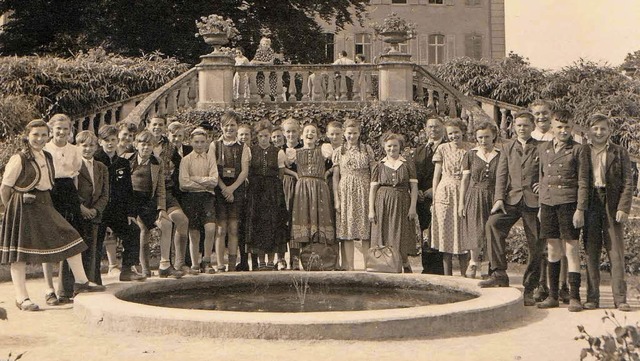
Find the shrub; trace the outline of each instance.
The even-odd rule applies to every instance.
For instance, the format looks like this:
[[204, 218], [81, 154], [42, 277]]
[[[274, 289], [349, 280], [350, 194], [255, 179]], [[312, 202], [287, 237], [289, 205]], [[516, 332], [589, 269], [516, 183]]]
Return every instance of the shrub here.
[[[395, 103], [377, 102], [357, 109], [348, 109], [334, 108], [318, 105], [307, 105], [288, 108], [276, 108], [266, 107], [264, 104], [252, 107], [243, 107], [234, 109], [242, 118], [244, 122], [252, 124], [266, 118], [274, 124], [279, 124], [285, 119], [291, 117], [298, 120], [303, 124], [314, 123], [319, 127], [320, 131], [324, 132], [328, 123], [335, 120], [343, 122], [346, 118], [353, 118], [360, 121], [362, 127], [361, 132], [361, 139], [372, 146], [379, 156], [383, 153], [377, 139], [386, 131], [391, 131], [403, 134], [406, 138], [408, 147], [414, 147], [419, 134], [424, 127], [424, 121], [429, 111], [424, 106], [414, 103]], [[194, 127], [204, 123], [210, 124], [216, 134], [220, 132], [220, 126], [219, 121], [220, 117], [227, 109], [219, 107], [205, 110], [188, 110], [178, 113], [174, 119]]]
[[106, 53], [103, 49], [98, 48], [85, 53], [80, 53], [71, 58], [61, 58], [49, 56], [0, 57], [0, 94], [7, 96], [25, 96], [34, 103], [36, 113], [43, 117], [59, 112], [67, 113], [73, 116], [81, 115], [100, 106], [154, 90], [187, 70], [188, 66], [172, 58], [164, 58], [156, 53], [136, 58], [130, 58]]
[[23, 129], [25, 124], [36, 117], [37, 117], [37, 113], [35, 109], [34, 103], [24, 96], [0, 96], [0, 139], [4, 138], [11, 135], [20, 133]]
[[582, 348], [580, 356], [580, 361], [588, 358], [598, 360], [640, 360], [640, 354], [638, 350], [640, 347], [640, 334], [638, 324], [623, 326], [616, 318], [613, 312], [605, 311], [605, 316], [601, 318], [603, 322], [608, 321], [615, 326], [613, 334], [609, 333], [601, 336], [591, 336], [581, 324], [577, 326], [581, 336], [575, 337], [575, 340], [584, 340], [589, 343], [589, 348]]

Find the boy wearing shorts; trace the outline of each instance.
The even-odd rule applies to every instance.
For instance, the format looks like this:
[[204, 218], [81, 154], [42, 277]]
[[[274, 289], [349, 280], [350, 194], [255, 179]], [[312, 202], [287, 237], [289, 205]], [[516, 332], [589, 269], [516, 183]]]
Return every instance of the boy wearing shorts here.
[[539, 146], [540, 164], [540, 207], [539, 216], [541, 227], [540, 238], [547, 240], [548, 254], [548, 264], [549, 294], [545, 300], [538, 304], [538, 308], [553, 308], [559, 306], [559, 285], [561, 260], [566, 254], [567, 260], [568, 278], [570, 298], [568, 311], [577, 312], [583, 309], [580, 299], [579, 290], [581, 282], [579, 248], [578, 242], [580, 234], [580, 229], [584, 224], [584, 213], [588, 205], [589, 162], [583, 147], [572, 139], [571, 134], [573, 126], [568, 113], [563, 111], [556, 111], [552, 117], [551, 128], [554, 134], [554, 139]]

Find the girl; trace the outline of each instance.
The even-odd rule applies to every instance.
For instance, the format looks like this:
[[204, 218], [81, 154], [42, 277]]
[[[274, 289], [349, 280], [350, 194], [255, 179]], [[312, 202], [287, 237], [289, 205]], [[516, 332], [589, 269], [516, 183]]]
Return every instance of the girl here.
[[271, 143], [277, 148], [283, 148], [285, 144], [285, 140], [282, 129], [280, 126], [276, 126], [272, 128], [271, 137]]
[[118, 130], [118, 134], [117, 136], [118, 140], [116, 153], [120, 156], [125, 153], [131, 153], [135, 151], [133, 144], [134, 138], [137, 133], [138, 129], [137, 125], [133, 123], [127, 122], [119, 122], [116, 126]]
[[[270, 138], [272, 126], [268, 120], [262, 120], [254, 127], [258, 142], [256, 146], [251, 147], [251, 158], [249, 172], [249, 183], [247, 200], [245, 232], [246, 242], [251, 253], [258, 256], [258, 270], [273, 270], [275, 266], [275, 252], [286, 253], [287, 231], [286, 224], [288, 217], [281, 180], [284, 173], [286, 155], [284, 151], [270, 144]], [[265, 266], [264, 259], [266, 254], [268, 260]]]
[[218, 272], [225, 272], [224, 256], [225, 240], [228, 235], [228, 271], [234, 271], [236, 266], [238, 243], [238, 219], [242, 212], [242, 208], [245, 198], [245, 181], [249, 173], [250, 150], [246, 145], [241, 145], [237, 140], [238, 124], [241, 120], [240, 116], [232, 111], [227, 111], [222, 116], [220, 121], [223, 133], [221, 139], [213, 143], [209, 151], [213, 153], [217, 160], [219, 179], [216, 189], [216, 206], [217, 230], [215, 248]]
[[0, 264], [10, 264], [10, 271], [16, 294], [16, 306], [22, 311], [37, 311], [40, 307], [30, 300], [26, 287], [26, 263], [55, 263], [66, 259], [75, 278], [74, 293], [102, 291], [106, 288], [89, 282], [84, 270], [80, 253], [87, 248], [77, 231], [54, 209], [50, 194], [54, 184], [53, 157], [43, 149], [49, 138], [49, 128], [43, 120], [33, 120], [24, 128], [27, 136], [25, 149], [12, 156], [7, 164], [0, 188], [0, 194], [5, 210], [2, 222], [2, 247], [0, 247]]
[[[469, 278], [475, 278], [480, 260], [480, 250], [487, 257], [485, 226], [488, 220], [492, 206], [495, 187], [497, 166], [500, 155], [499, 151], [494, 146], [498, 134], [496, 125], [489, 122], [483, 122], [475, 126], [475, 134], [478, 146], [465, 153], [462, 163], [462, 179], [458, 210], [461, 218], [463, 233], [469, 241], [471, 259], [465, 276]], [[482, 266], [482, 271], [488, 274], [488, 269]]]
[[300, 270], [299, 257], [301, 247], [312, 240], [317, 231], [327, 238], [328, 243], [332, 244], [334, 239], [334, 232], [330, 204], [330, 191], [324, 176], [325, 170], [325, 161], [332, 155], [324, 151], [316, 145], [318, 140], [318, 128], [312, 124], [306, 124], [302, 130], [303, 148], [296, 150], [297, 177], [298, 181], [295, 186], [295, 193], [292, 210], [291, 231], [292, 238], [290, 243], [291, 261], [291, 267], [295, 270]]
[[336, 215], [336, 228], [337, 238], [341, 241], [342, 267], [348, 271], [354, 270], [354, 240], [362, 240], [363, 246], [363, 255], [368, 253], [370, 235], [370, 225], [368, 221], [367, 214], [369, 208], [368, 195], [369, 184], [371, 180], [370, 167], [375, 158], [371, 147], [360, 143], [360, 124], [354, 120], [347, 120], [344, 125], [344, 136], [347, 142], [335, 150], [333, 157], [333, 187]]
[[[281, 125], [285, 140], [286, 140], [284, 147], [286, 158], [286, 164], [285, 173], [283, 177], [283, 188], [285, 199], [285, 204], [289, 213], [288, 221], [289, 229], [291, 224], [291, 217], [295, 188], [297, 180], [297, 167], [295, 162], [296, 158], [296, 150], [302, 147], [300, 140], [300, 126], [297, 120], [289, 118], [284, 120]], [[278, 253], [278, 269], [281, 270], [287, 269], [287, 265], [284, 253]]]
[[[404, 148], [404, 138], [400, 135], [392, 133], [387, 133], [381, 137], [381, 143], [387, 156], [374, 166], [371, 178], [369, 197], [369, 220], [372, 224], [371, 241], [377, 245], [388, 245], [394, 248], [401, 259], [404, 273], [412, 273], [407, 256], [415, 251], [416, 241], [415, 222], [417, 218], [416, 208], [418, 191], [416, 171], [413, 162], [409, 162], [400, 155], [400, 150]], [[398, 269], [398, 274], [402, 270]]]
[[445, 123], [446, 134], [449, 142], [440, 144], [436, 150], [433, 159], [435, 166], [432, 190], [434, 195], [432, 225], [432, 247], [439, 249], [443, 254], [444, 275], [452, 275], [452, 255], [457, 254], [459, 259], [461, 275], [465, 275], [468, 261], [466, 251], [471, 248], [469, 238], [463, 236], [461, 220], [458, 216], [458, 210], [460, 195], [462, 172], [461, 168], [462, 160], [470, 145], [462, 141], [467, 126], [461, 119], [452, 119]]

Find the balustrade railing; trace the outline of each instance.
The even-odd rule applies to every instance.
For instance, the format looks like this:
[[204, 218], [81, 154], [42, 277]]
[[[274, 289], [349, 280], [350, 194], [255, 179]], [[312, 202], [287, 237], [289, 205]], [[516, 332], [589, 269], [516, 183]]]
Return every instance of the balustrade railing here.
[[234, 103], [250, 103], [269, 102], [273, 103], [330, 102], [367, 102], [377, 98], [377, 65], [365, 64], [358, 64], [354, 65], [244, 65], [235, 67], [234, 82]]
[[104, 124], [112, 124], [114, 125], [122, 120], [141, 102], [151, 93], [144, 93], [116, 102], [110, 103], [93, 110], [89, 113], [79, 116], [73, 117], [74, 126], [77, 132], [88, 130], [96, 133]]

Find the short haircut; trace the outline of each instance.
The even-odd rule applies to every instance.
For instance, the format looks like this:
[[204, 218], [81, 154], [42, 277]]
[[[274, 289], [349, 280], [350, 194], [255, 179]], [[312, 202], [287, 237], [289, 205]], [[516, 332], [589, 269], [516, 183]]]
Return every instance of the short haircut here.
[[531, 112], [531, 109], [535, 106], [546, 106], [551, 110], [555, 109], [554, 108], [554, 103], [548, 100], [540, 99], [536, 99], [530, 103], [528, 108]]
[[155, 140], [155, 136], [148, 130], [142, 130], [141, 132], [137, 134], [135, 138], [135, 142], [151, 143]]
[[365, 62], [366, 59], [364, 55], [362, 54], [358, 54], [354, 57], [361, 60], [359, 61]]
[[264, 130], [268, 130], [270, 135], [271, 134], [274, 128], [270, 121], [265, 119], [262, 120], [255, 124], [253, 131], [257, 134]]
[[138, 131], [138, 127], [135, 123], [127, 122], [123, 121], [116, 124], [116, 127], [119, 133], [124, 130], [125, 130], [131, 133], [136, 134]]
[[270, 132], [272, 134], [277, 131], [283, 132], [282, 131], [282, 130], [281, 126], [273, 126], [273, 127]]
[[432, 119], [438, 120], [440, 124], [444, 125], [445, 122], [443, 118], [437, 114], [433, 113], [426, 115], [425, 123]]
[[314, 127], [317, 132], [319, 128], [318, 127], [315, 123], [309, 123], [305, 124], [302, 128], [302, 131], [308, 127]]
[[603, 114], [599, 113], [594, 113], [587, 118], [587, 124], [590, 128], [591, 127], [601, 122], [606, 122], [607, 126], [611, 126], [610, 118]]
[[34, 119], [29, 122], [25, 127], [25, 134], [28, 135], [32, 129], [37, 128], [44, 127], [42, 128], [47, 128], [47, 132], [50, 133], [50, 130], [47, 123], [42, 119]]
[[394, 140], [398, 141], [401, 150], [404, 149], [405, 140], [404, 136], [401, 135], [396, 133], [390, 132], [385, 132], [380, 138], [380, 144], [384, 147], [385, 143], [389, 141]]
[[237, 123], [239, 125], [242, 119], [240, 115], [233, 111], [229, 110], [228, 110], [221, 116], [220, 123], [221, 126], [224, 126], [233, 121]]
[[343, 129], [343, 124], [341, 122], [337, 121], [332, 121], [327, 124], [327, 131], [330, 128]]
[[147, 123], [148, 126], [152, 121], [157, 120], [162, 120], [164, 125], [167, 125], [167, 119], [165, 117], [159, 116], [153, 116], [152, 119], [151, 117]]
[[291, 125], [296, 126], [300, 131], [300, 124], [296, 119], [292, 118], [287, 118], [281, 123], [281, 127], [284, 129], [286, 127]]
[[110, 125], [104, 125], [99, 129], [98, 134], [98, 138], [102, 140], [104, 140], [111, 136], [116, 136], [116, 138], [119, 132], [116, 126]]
[[480, 121], [479, 123], [475, 124], [475, 127], [474, 132], [477, 132], [479, 130], [490, 130], [494, 136], [494, 142], [495, 142], [498, 136], [498, 129], [495, 123], [491, 121]]
[[347, 119], [344, 124], [344, 128], [354, 127], [355, 128], [361, 129], [361, 123], [354, 119]]
[[91, 131], [85, 130], [78, 133], [75, 138], [76, 144], [83, 144], [87, 142], [91, 142], [95, 144], [98, 144], [98, 139], [94, 133]]
[[175, 121], [171, 123], [170, 123], [167, 128], [168, 133], [175, 135], [177, 133], [181, 131], [184, 132], [185, 130], [185, 125], [179, 122]]
[[250, 129], [248, 130], [252, 131], [252, 128], [250, 124], [246, 123], [243, 123], [238, 125], [238, 129], [244, 128], [246, 129]]
[[345, 57], [349, 54], [344, 50], [342, 50], [340, 53], [341, 56]]
[[558, 121], [558, 122], [566, 124], [570, 122], [572, 118], [571, 113], [565, 110], [561, 109], [554, 111], [551, 118], [554, 120]]
[[523, 111], [519, 111], [514, 114], [513, 117], [514, 122], [515, 124], [515, 120], [521, 118], [527, 119], [532, 125], [535, 125], [535, 117], [531, 112], [524, 110]]
[[460, 129], [462, 133], [466, 133], [467, 129], [467, 125], [465, 122], [458, 118], [452, 118], [454, 119], [450, 119], [445, 122], [445, 127], [456, 127]]
[[53, 127], [56, 124], [62, 122], [68, 122], [71, 127], [72, 122], [70, 118], [70, 117], [65, 114], [59, 113], [52, 115], [47, 124], [49, 127]]
[[205, 129], [198, 127], [199, 128], [195, 128], [190, 134], [190, 137], [193, 138], [196, 136], [201, 135], [207, 137], [208, 135], [207, 131]]

